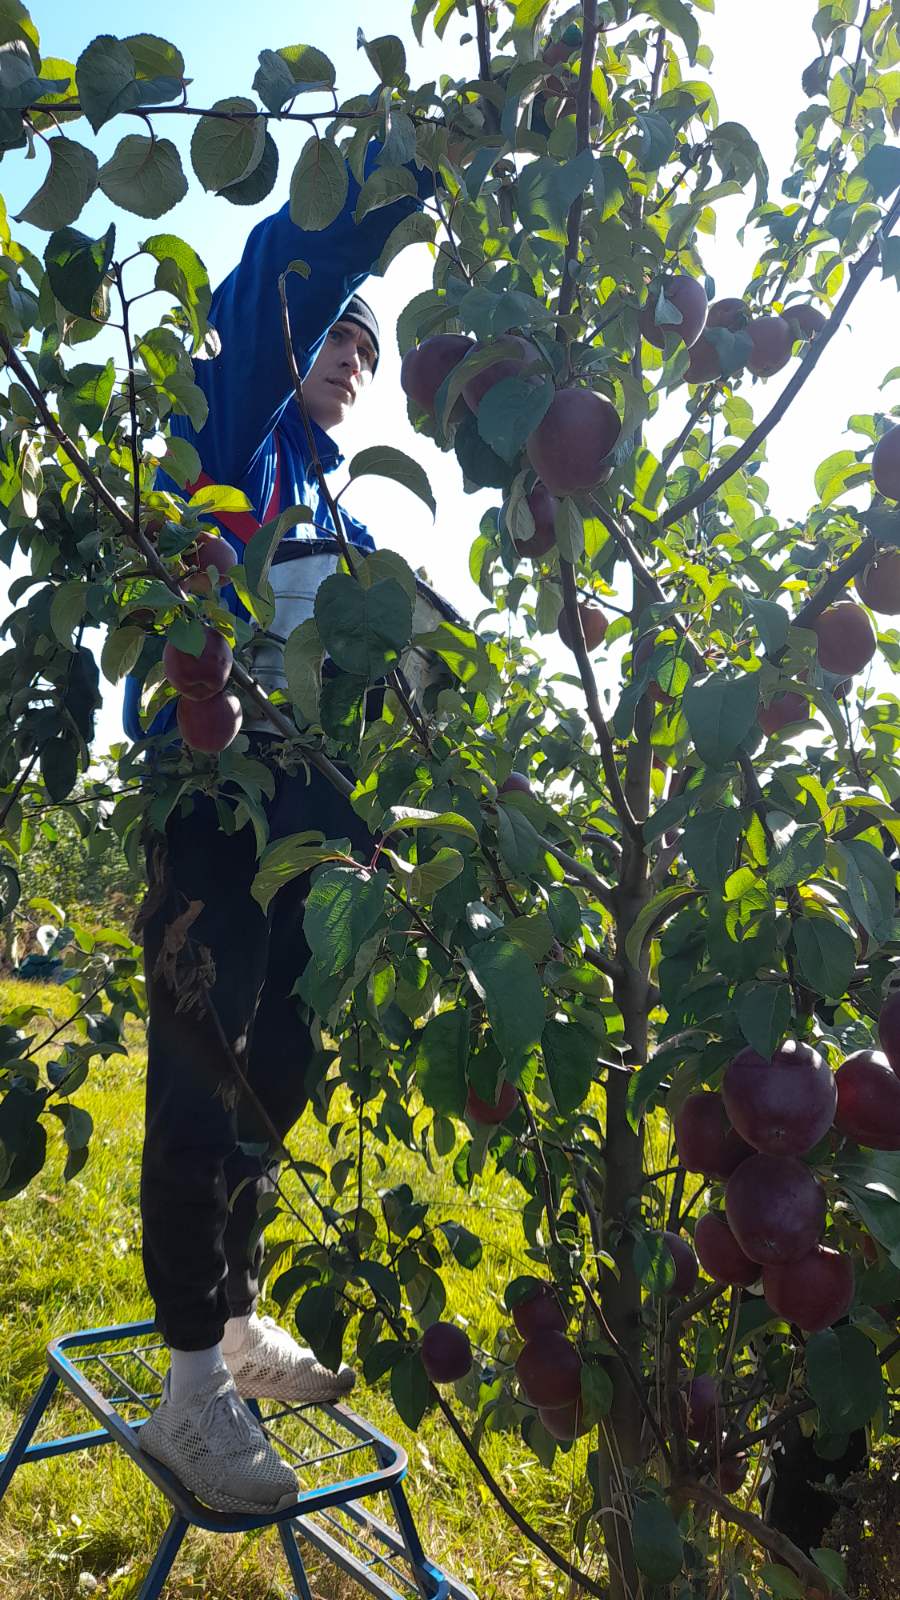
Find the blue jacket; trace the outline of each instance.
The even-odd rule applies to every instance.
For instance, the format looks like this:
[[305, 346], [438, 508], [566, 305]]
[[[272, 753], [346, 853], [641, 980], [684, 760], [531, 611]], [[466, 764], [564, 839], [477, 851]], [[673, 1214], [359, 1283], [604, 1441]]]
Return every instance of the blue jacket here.
[[[333, 526], [311, 464], [284, 349], [278, 279], [298, 256], [310, 265], [308, 278], [290, 272], [285, 283], [301, 377], [309, 372], [327, 332], [374, 267], [391, 232], [432, 190], [432, 173], [413, 169], [419, 194], [369, 212], [358, 224], [353, 220], [360, 187], [350, 173], [347, 200], [339, 216], [323, 231], [305, 232], [291, 221], [288, 205], [252, 229], [239, 263], [214, 293], [208, 320], [221, 337], [221, 353], [213, 360], [194, 361], [194, 379], [207, 398], [210, 415], [198, 433], [185, 416], [172, 417], [171, 432], [189, 440], [198, 451], [206, 478], [244, 490], [258, 518], [301, 503], [310, 506], [318, 525]], [[135, 741], [148, 736], [138, 720], [142, 679], [133, 675], [126, 681], [124, 713], [125, 732]], [[332, 438], [314, 423], [319, 456], [327, 473], [334, 470], [343, 459]], [[374, 542], [363, 524], [341, 510], [348, 538], [363, 549], [374, 550]], [[169, 707], [154, 720], [152, 732], [165, 732], [174, 725], [174, 707]], [[296, 524], [284, 538], [305, 539], [322, 536], [307, 524]], [[366, 176], [374, 169], [380, 147], [374, 141], [367, 152]], [[224, 526], [222, 530], [242, 561], [245, 545]], [[156, 486], [177, 494], [182, 491], [161, 471]], [[278, 460], [278, 505], [270, 505]], [[233, 590], [222, 595], [237, 610]]]

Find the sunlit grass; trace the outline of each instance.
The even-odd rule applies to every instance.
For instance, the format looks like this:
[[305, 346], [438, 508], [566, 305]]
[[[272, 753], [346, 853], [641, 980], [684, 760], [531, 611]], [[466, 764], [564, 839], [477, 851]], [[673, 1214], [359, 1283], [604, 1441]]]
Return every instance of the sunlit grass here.
[[[62, 1179], [64, 1149], [53, 1132], [48, 1166], [26, 1193], [0, 1207], [0, 1314], [0, 1438], [6, 1446], [42, 1374], [46, 1342], [65, 1331], [141, 1318], [150, 1313], [141, 1268], [138, 1193], [144, 1062], [140, 1032], [129, 1031], [129, 1057], [115, 1057], [96, 1068], [76, 1099], [92, 1113], [96, 1130], [87, 1167], [67, 1186]], [[21, 1468], [0, 1510], [0, 1584], [4, 1600], [69, 1600], [89, 1594], [124, 1600], [136, 1593], [167, 1519], [166, 1503], [122, 1453], [108, 1449]], [[501, 1512], [439, 1416], [429, 1416], [415, 1436], [402, 1427], [385, 1389], [359, 1387], [355, 1403], [360, 1411], [409, 1450], [411, 1466], [409, 1489], [429, 1555], [475, 1588], [482, 1600], [546, 1600], [567, 1593], [566, 1582], [526, 1543]], [[529, 1269], [521, 1227], [522, 1192], [510, 1179], [478, 1177], [468, 1192], [455, 1186], [446, 1161], [431, 1173], [422, 1161], [395, 1144], [386, 1176], [370, 1154], [364, 1167], [364, 1200], [378, 1214], [378, 1190], [406, 1180], [433, 1208], [433, 1221], [452, 1218], [470, 1226], [484, 1241], [484, 1261], [473, 1275], [455, 1266], [446, 1274], [452, 1314], [466, 1321], [473, 1341], [492, 1351], [499, 1328], [509, 1325], [501, 1300], [509, 1278]], [[274, 1600], [289, 1591], [274, 1537], [243, 1540], [190, 1533], [165, 1593], [166, 1600], [199, 1595], [214, 1600]], [[485, 1460], [520, 1510], [573, 1558], [573, 1529], [583, 1498], [584, 1442], [576, 1452], [557, 1455], [552, 1472], [545, 1471], [517, 1439], [486, 1432], [480, 1444]], [[335, 1158], [324, 1128], [307, 1113], [290, 1142], [303, 1159], [329, 1168]], [[61, 1020], [75, 1007], [72, 995], [58, 987], [2, 983], [0, 996], [6, 1004], [39, 997]], [[315, 1593], [324, 1600], [354, 1595], [319, 1558], [310, 1558]], [[279, 1221], [276, 1234], [303, 1236], [299, 1224]]]

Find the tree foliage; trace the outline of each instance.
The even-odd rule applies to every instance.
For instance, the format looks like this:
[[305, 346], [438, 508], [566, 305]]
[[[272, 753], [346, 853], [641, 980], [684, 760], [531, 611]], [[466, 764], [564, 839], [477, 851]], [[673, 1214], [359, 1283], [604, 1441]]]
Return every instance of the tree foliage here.
[[[786, 1412], [815, 1424], [823, 1449], [864, 1424], [874, 1438], [895, 1426], [900, 1245], [900, 1154], [858, 1146], [834, 1130], [801, 1157], [826, 1196], [826, 1243], [854, 1257], [851, 1320], [805, 1335], [755, 1294], [708, 1283], [680, 1298], [663, 1229], [691, 1239], [698, 1210], [722, 1205], [721, 1183], [688, 1197], [671, 1123], [692, 1092], [719, 1089], [727, 1063], [747, 1045], [768, 1058], [786, 1037], [812, 1042], [832, 1066], [869, 1047], [895, 964], [899, 701], [888, 685], [900, 658], [893, 613], [865, 612], [877, 634], [878, 681], [850, 666], [824, 669], [823, 617], [865, 570], [900, 546], [900, 511], [872, 485], [872, 448], [893, 426], [886, 412], [850, 418], [858, 445], [832, 453], [816, 472], [816, 500], [785, 529], [770, 512], [764, 448], [856, 297], [877, 274], [900, 279], [899, 41], [897, 4], [838, 0], [814, 9], [793, 168], [776, 201], [754, 136], [718, 106], [703, 26], [709, 0], [588, 0], [564, 10], [535, 0], [415, 0], [413, 29], [470, 27], [471, 76], [419, 86], [398, 38], [359, 39], [372, 69], [372, 91], [343, 102], [332, 65], [314, 43], [264, 50], [213, 107], [187, 107], [186, 65], [174, 44], [146, 35], [92, 40], [74, 65], [46, 57], [19, 0], [1, 0], [0, 149], [14, 163], [37, 137], [49, 167], [20, 217], [48, 234], [41, 258], [2, 224], [0, 338], [8, 381], [1, 399], [0, 555], [25, 557], [0, 658], [3, 897], [8, 911], [37, 814], [67, 803], [88, 763], [100, 680], [144, 673], [146, 720], [174, 694], [160, 666], [166, 636], [196, 655], [204, 621], [235, 647], [231, 686], [250, 704], [253, 633], [272, 616], [263, 555], [243, 572], [246, 620], [182, 585], [204, 516], [237, 503], [228, 487], [178, 496], [153, 487], [160, 442], [173, 415], [206, 420], [190, 357], [213, 356], [209, 271], [189, 242], [156, 232], [127, 263], [117, 255], [115, 212], [161, 219], [189, 186], [162, 117], [192, 117], [191, 163], [198, 184], [236, 205], [262, 200], [276, 181], [278, 120], [304, 118], [310, 134], [290, 179], [292, 217], [313, 231], [334, 220], [374, 138], [382, 147], [356, 216], [410, 192], [412, 166], [435, 174], [435, 198], [391, 235], [382, 267], [413, 242], [433, 243], [433, 282], [405, 308], [396, 330], [402, 354], [446, 332], [479, 343], [412, 422], [458, 460], [465, 487], [497, 491], [471, 545], [470, 569], [486, 600], [480, 624], [413, 632], [414, 575], [395, 554], [350, 555], [287, 646], [288, 690], [269, 710], [288, 764], [350, 769], [354, 804], [378, 842], [371, 861], [309, 833], [268, 845], [261, 801], [269, 778], [241, 735], [216, 759], [168, 742], [148, 775], [141, 747], [122, 756], [113, 826], [129, 855], [196, 791], [237, 796], [234, 820], [257, 831], [261, 904], [292, 877], [313, 871], [304, 929], [312, 952], [298, 991], [325, 1027], [317, 1105], [330, 1122], [336, 1162], [310, 1182], [318, 1233], [280, 1253], [272, 1289], [325, 1361], [354, 1350], [371, 1382], [384, 1379], [409, 1426], [438, 1404], [483, 1471], [474, 1437], [483, 1429], [518, 1430], [549, 1470], [561, 1447], [516, 1380], [513, 1327], [448, 1401], [424, 1373], [419, 1339], [449, 1308], [443, 1272], [451, 1260], [479, 1272], [479, 1235], [400, 1186], [383, 1190], [380, 1217], [355, 1192], [361, 1135], [388, 1173], [396, 1140], [450, 1172], [462, 1195], [491, 1163], [522, 1187], [522, 1251], [559, 1296], [578, 1355], [592, 1508], [576, 1531], [582, 1552], [606, 1538], [607, 1578], [579, 1577], [587, 1593], [700, 1595], [717, 1569], [734, 1597], [842, 1590], [840, 1561], [807, 1557], [754, 1517], [750, 1487]], [[105, 1004], [63, 1061], [36, 1067], [30, 1015], [3, 1019], [2, 1193], [20, 1191], [42, 1166], [47, 1115], [59, 1115], [82, 1160], [89, 1131], [69, 1096], [138, 1000], [133, 953], [83, 952]], [[591, 483], [561, 489], [547, 548], [531, 556], [534, 443], [559, 389], [576, 388], [614, 405], [620, 433]], [[703, 249], [720, 201], [743, 194], [760, 252], [737, 311], [685, 348], [675, 278], [704, 279]], [[351, 478], [378, 472], [433, 503], [422, 466], [377, 441], [350, 465]], [[417, 711], [393, 671], [412, 645], [431, 653], [442, 673]], [[510, 352], [509, 335], [527, 340], [526, 358], [470, 408], [461, 387]], [[720, 1409], [711, 1433], [692, 1434], [687, 1383], [717, 1375]], [[592, 663], [577, 607], [628, 596]], [[548, 678], [541, 649], [563, 614], [574, 646], [572, 672]], [[198, 472], [191, 446], [169, 436], [165, 468], [184, 487]], [[76, 225], [98, 186], [109, 202], [109, 228], [94, 240]], [[116, 361], [91, 361], [90, 341], [112, 322], [126, 328]], [[725, 1494], [720, 1459], [750, 1448], [747, 1486]], [[159, 324], [131, 339], [129, 305], [156, 292]], [[101, 168], [91, 137], [115, 119], [123, 137]], [[476, 1115], [507, 1087], [511, 1110], [492, 1125]], [[782, 378], [744, 379], [777, 366], [769, 341], [786, 339]], [[543, 1541], [544, 1554], [572, 1576], [573, 1561]], [[104, 631], [99, 662], [84, 641], [88, 627]], [[625, 645], [621, 675], [607, 664], [614, 644]], [[535, 1285], [510, 1285], [510, 1311]], [[513, 761], [530, 785], [506, 787]]]

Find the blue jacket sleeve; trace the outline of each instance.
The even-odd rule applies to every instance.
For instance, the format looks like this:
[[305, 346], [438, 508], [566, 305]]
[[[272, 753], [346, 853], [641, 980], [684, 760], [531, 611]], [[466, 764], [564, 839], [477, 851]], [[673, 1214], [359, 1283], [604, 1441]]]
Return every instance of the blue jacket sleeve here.
[[[214, 360], [195, 362], [195, 378], [209, 402], [209, 419], [198, 435], [188, 426], [179, 428], [199, 449], [204, 470], [216, 481], [239, 483], [275, 424], [292, 390], [283, 339], [278, 279], [292, 261], [300, 257], [311, 267], [308, 278], [289, 273], [286, 287], [301, 376], [309, 370], [326, 333], [376, 263], [391, 232], [432, 190], [433, 176], [424, 169], [416, 175], [419, 194], [371, 211], [358, 223], [353, 220], [360, 189], [350, 173], [347, 199], [339, 216], [324, 231], [306, 232], [291, 221], [288, 205], [252, 229], [239, 264], [214, 293], [209, 319], [221, 338], [221, 352]], [[366, 175], [373, 171], [380, 146], [373, 141], [367, 152]]]

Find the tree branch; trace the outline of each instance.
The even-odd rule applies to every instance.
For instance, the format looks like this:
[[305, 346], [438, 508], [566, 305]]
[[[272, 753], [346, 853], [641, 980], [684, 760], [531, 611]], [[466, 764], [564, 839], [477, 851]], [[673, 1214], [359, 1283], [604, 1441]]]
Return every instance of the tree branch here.
[[809, 378], [879, 258], [881, 244], [900, 215], [900, 195], [892, 205], [863, 255], [851, 267], [847, 287], [838, 300], [826, 325], [812, 341], [794, 374], [769, 412], [732, 454], [693, 491], [669, 509], [661, 520], [661, 527], [666, 528], [706, 502], [748, 461], [781, 420]]
[[596, 682], [587, 651], [577, 603], [577, 594], [573, 567], [569, 561], [560, 561], [564, 600], [564, 608], [572, 638], [572, 645], [586, 697], [589, 715], [600, 745], [601, 759], [613, 806], [627, 834], [639, 844], [642, 839], [641, 829], [628, 804], [616, 763], [613, 742], [600, 703]]
[[721, 1519], [742, 1528], [760, 1545], [780, 1561], [792, 1568], [806, 1585], [818, 1590], [826, 1588], [836, 1600], [851, 1600], [845, 1590], [828, 1577], [810, 1558], [782, 1533], [763, 1522], [760, 1518], [738, 1506], [714, 1488], [691, 1480], [678, 1481], [677, 1487], [696, 1502], [715, 1510]]

